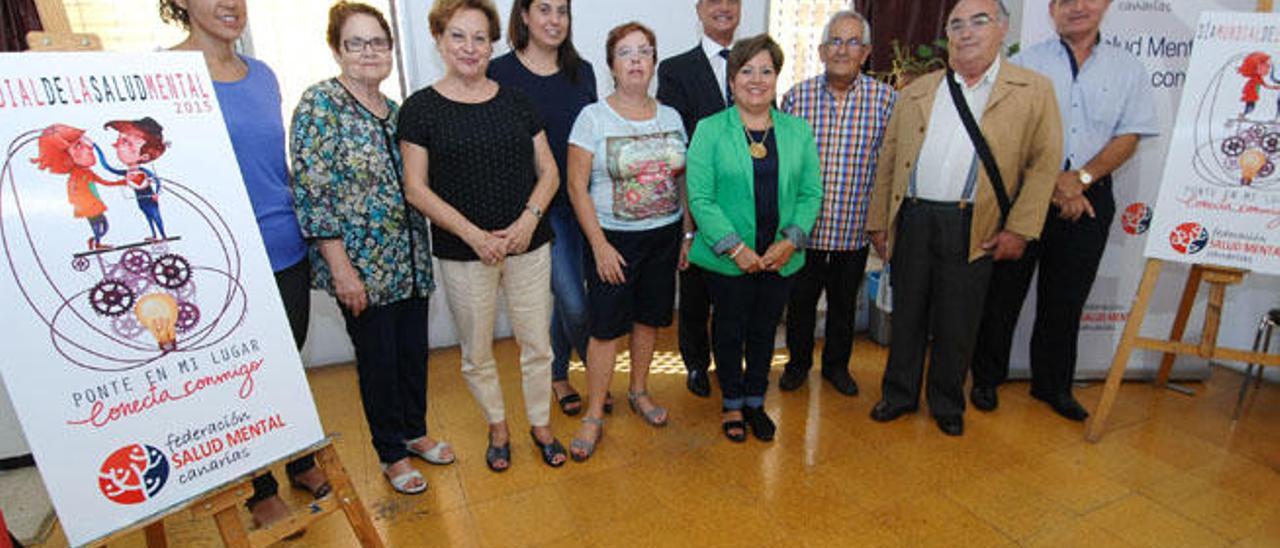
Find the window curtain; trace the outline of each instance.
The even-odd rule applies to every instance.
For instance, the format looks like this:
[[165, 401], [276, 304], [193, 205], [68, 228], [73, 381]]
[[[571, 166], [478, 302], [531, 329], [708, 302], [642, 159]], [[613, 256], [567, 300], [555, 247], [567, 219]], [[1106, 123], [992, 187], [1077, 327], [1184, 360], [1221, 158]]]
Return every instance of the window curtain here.
[[13, 52], [26, 50], [26, 34], [31, 31], [42, 30], [39, 14], [34, 0], [3, 0], [0, 4], [0, 51]]
[[959, 0], [854, 0], [853, 5], [871, 22], [873, 34], [872, 42], [875, 46], [870, 60], [871, 70], [879, 72], [891, 69], [893, 54], [892, 41], [896, 39], [904, 47], [912, 47], [922, 44], [927, 44], [945, 36], [945, 17]]

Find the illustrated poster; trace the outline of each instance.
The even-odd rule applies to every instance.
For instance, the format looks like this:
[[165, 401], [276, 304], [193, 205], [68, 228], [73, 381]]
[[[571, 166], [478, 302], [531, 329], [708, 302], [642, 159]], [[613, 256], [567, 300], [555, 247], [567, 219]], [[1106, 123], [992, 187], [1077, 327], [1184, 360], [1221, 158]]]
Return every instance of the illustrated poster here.
[[1274, 66], [1280, 59], [1280, 15], [1266, 14], [1213, 13], [1204, 13], [1196, 29], [1195, 46], [1188, 73], [1187, 92], [1183, 94], [1152, 222], [1153, 237], [1147, 240], [1146, 255], [1172, 261], [1240, 268], [1259, 273], [1280, 274], [1280, 153], [1280, 67]]
[[0, 185], [0, 289], [5, 317], [0, 370], [67, 537], [75, 545], [88, 543], [162, 512], [321, 440], [322, 431], [212, 85], [200, 53], [0, 53], [0, 145], [4, 145]]

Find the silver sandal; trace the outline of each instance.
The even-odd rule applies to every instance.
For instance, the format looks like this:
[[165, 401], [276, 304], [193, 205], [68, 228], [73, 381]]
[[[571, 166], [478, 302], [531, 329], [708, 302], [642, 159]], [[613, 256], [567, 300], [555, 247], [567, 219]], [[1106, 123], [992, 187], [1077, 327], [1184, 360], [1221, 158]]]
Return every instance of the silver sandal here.
[[[638, 402], [639, 398], [649, 396], [647, 391], [634, 392], [628, 391], [627, 398], [632, 411], [643, 418], [649, 425], [656, 427], [661, 427], [666, 425], [669, 418], [666, 414], [666, 409], [660, 406], [655, 406], [646, 412], [642, 412]], [[659, 417], [663, 417], [661, 421], [657, 420]]]
[[589, 441], [581, 439], [575, 436], [571, 441], [571, 448], [570, 455], [573, 460], [577, 462], [581, 462], [585, 461], [591, 457], [595, 450], [596, 446], [604, 436], [604, 419], [587, 416], [582, 419], [583, 423], [596, 425], [599, 428], [597, 438], [593, 441]]

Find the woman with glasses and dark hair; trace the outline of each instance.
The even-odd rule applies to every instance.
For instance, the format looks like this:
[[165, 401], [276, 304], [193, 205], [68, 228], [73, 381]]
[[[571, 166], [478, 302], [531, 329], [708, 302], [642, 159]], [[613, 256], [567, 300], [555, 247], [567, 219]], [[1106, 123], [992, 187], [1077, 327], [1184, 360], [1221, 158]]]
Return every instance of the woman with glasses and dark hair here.
[[510, 468], [512, 456], [503, 394], [493, 350], [493, 333], [500, 291], [505, 296], [507, 316], [520, 349], [523, 400], [533, 442], [547, 466], [559, 467], [569, 458], [562, 444], [556, 440], [550, 426], [551, 370], [551, 231], [543, 218], [560, 182], [541, 118], [525, 94], [488, 78], [486, 72], [500, 30], [497, 12], [490, 0], [435, 0], [429, 15], [430, 29], [446, 70], [441, 79], [409, 96], [399, 114], [398, 135], [404, 168], [403, 185], [409, 202], [431, 220], [432, 252], [439, 260], [439, 276], [459, 335], [463, 377], [483, 412], [489, 428], [489, 444], [485, 460], [491, 471], [502, 472]]
[[677, 265], [683, 226], [691, 226], [683, 205], [683, 178], [686, 140], [679, 112], [661, 104], [648, 93], [657, 60], [655, 35], [641, 23], [630, 22], [610, 30], [606, 43], [606, 57], [616, 88], [606, 99], [587, 106], [578, 117], [569, 138], [569, 195], [588, 242], [586, 274], [591, 336], [587, 355], [589, 407], [581, 429], [570, 445], [574, 460], [589, 459], [602, 435], [605, 396], [613, 375], [619, 337], [630, 334], [630, 370], [628, 402], [632, 410], [652, 426], [666, 425], [668, 412], [654, 402], [647, 390], [647, 379], [656, 341], [657, 328], [671, 325], [675, 298]]
[[302, 230], [310, 245], [314, 287], [332, 294], [338, 301], [355, 350], [359, 387], [373, 445], [388, 481], [397, 492], [415, 495], [427, 489], [427, 482], [408, 460], [411, 454], [433, 464], [449, 464], [455, 459], [449, 444], [427, 436], [428, 297], [433, 287], [429, 244], [425, 219], [407, 204], [401, 188], [401, 161], [395, 137], [398, 106], [378, 89], [393, 69], [393, 38], [387, 21], [379, 11], [363, 3], [341, 2], [330, 8], [327, 40], [341, 73], [308, 88], [294, 111], [290, 143], [295, 177], [294, 195]]
[[[294, 210], [285, 151], [285, 134], [281, 112], [281, 97], [278, 82], [272, 70], [259, 60], [238, 54], [233, 47], [247, 26], [247, 8], [244, 0], [161, 0], [159, 7], [161, 19], [181, 26], [188, 31], [187, 37], [171, 49], [201, 52], [207, 65], [241, 174], [244, 181], [296, 345], [300, 350], [306, 338], [310, 308], [309, 282], [310, 270], [307, 260], [307, 248]], [[288, 516], [288, 509], [277, 495], [277, 482], [270, 473], [254, 479], [254, 493], [247, 503], [256, 524], [262, 527]], [[286, 464], [290, 484], [307, 490], [318, 499], [329, 493], [330, 486], [323, 472], [315, 464], [314, 457], [309, 455]]]
[[[488, 77], [502, 85], [521, 90], [533, 103], [543, 120], [549, 144], [562, 181], [566, 180], [568, 137], [574, 121], [583, 107], [597, 100], [595, 75], [591, 64], [580, 57], [572, 42], [571, 0], [518, 0], [513, 3], [508, 23], [507, 40], [512, 51], [493, 60], [488, 67]], [[585, 362], [587, 351], [587, 310], [582, 257], [584, 244], [582, 233], [562, 185], [545, 213], [555, 238], [551, 247], [553, 307], [551, 324], [552, 360], [552, 389], [561, 411], [567, 415], [577, 415], [582, 409], [582, 398], [569, 382], [569, 362], [574, 349]]]
[[803, 249], [821, 208], [822, 188], [816, 142], [806, 121], [774, 109], [777, 77], [783, 62], [782, 50], [769, 36], [764, 34], [738, 41], [729, 53], [728, 73], [734, 106], [700, 121], [687, 154], [689, 205], [698, 227], [689, 260], [706, 270], [707, 284], [713, 304], [713, 349], [723, 400], [722, 430], [731, 441], [744, 442], [749, 431], [763, 442], [774, 438], [775, 425], [763, 409], [777, 326], [789, 296], [792, 277], [805, 263]]

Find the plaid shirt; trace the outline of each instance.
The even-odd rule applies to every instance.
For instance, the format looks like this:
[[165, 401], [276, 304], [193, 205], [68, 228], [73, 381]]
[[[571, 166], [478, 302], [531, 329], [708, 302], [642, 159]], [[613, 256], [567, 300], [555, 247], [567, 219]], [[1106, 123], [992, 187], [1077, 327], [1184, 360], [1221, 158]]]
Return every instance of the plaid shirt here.
[[811, 233], [807, 248], [828, 251], [848, 251], [862, 249], [869, 241], [864, 231], [879, 151], [896, 98], [896, 93], [891, 87], [861, 73], [842, 103], [828, 89], [826, 75], [818, 75], [796, 84], [784, 95], [781, 110], [805, 119], [813, 129], [819, 154], [824, 191], [822, 210]]

